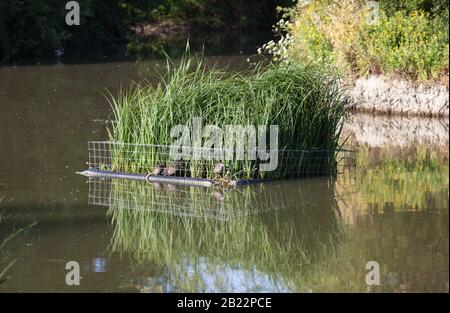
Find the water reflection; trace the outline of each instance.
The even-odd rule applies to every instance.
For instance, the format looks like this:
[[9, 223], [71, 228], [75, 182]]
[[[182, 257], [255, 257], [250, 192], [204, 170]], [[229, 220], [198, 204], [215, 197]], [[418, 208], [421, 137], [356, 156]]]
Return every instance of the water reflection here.
[[374, 115], [368, 114], [355, 114], [350, 116], [343, 129], [344, 137], [350, 135], [354, 143], [360, 145], [366, 145], [372, 147], [387, 147], [406, 148], [419, 145], [429, 146], [429, 145], [445, 147], [449, 144], [449, 118], [432, 118], [410, 117]]
[[[223, 200], [217, 200], [211, 193], [219, 191], [198, 187], [180, 187], [169, 195], [165, 189], [160, 189], [150, 184], [130, 181], [90, 179], [90, 199], [94, 204], [108, 205], [114, 231], [110, 247], [112, 252], [131, 257], [136, 267], [144, 269], [150, 264], [159, 271], [153, 281], [160, 281], [165, 287], [161, 290], [180, 291], [300, 291], [307, 287], [300, 277], [308, 270], [308, 265], [333, 258], [336, 247], [341, 239], [341, 233], [333, 180], [314, 179], [247, 186], [224, 191]], [[147, 280], [142, 289], [150, 288]]]
[[[392, 291], [399, 292], [424, 291], [448, 291], [448, 279], [449, 252], [448, 248], [449, 228], [448, 222], [449, 190], [448, 146], [437, 145], [434, 143], [401, 147], [397, 145], [381, 146], [373, 143], [356, 141], [358, 146], [357, 174], [351, 177], [344, 175], [339, 177], [337, 188], [341, 193], [345, 193], [345, 201], [340, 199], [339, 204], [343, 219], [349, 227], [349, 234], [354, 234], [350, 243], [342, 246], [342, 256], [357, 255], [364, 256], [360, 261], [360, 265], [369, 260], [375, 260], [380, 263], [382, 274], [382, 285], [369, 291]], [[362, 272], [356, 280], [363, 280]], [[392, 132], [391, 137], [397, 136]]]
[[[142, 276], [137, 288], [142, 291], [333, 291], [443, 291], [448, 290], [448, 196], [449, 192], [448, 153], [444, 146], [436, 146], [380, 147], [356, 141], [358, 152], [355, 169], [346, 168], [335, 180], [324, 178], [304, 179], [241, 187], [227, 190], [196, 187], [175, 187], [120, 180], [89, 180], [90, 203], [107, 206], [114, 230], [110, 250], [130, 259], [140, 273], [151, 263], [153, 271], [151, 276]], [[365, 263], [374, 259], [381, 265], [382, 285], [368, 288], [365, 284]]]
[[[370, 292], [443, 291], [448, 289], [448, 157], [432, 148], [412, 148], [407, 151], [360, 146], [357, 169], [340, 174], [336, 180], [320, 178], [275, 182], [218, 191], [210, 188], [194, 187], [176, 187], [172, 190], [163, 186], [131, 181], [90, 179], [89, 184], [89, 199], [92, 204], [107, 206], [113, 229], [109, 252], [119, 254], [123, 260], [130, 260], [135, 272], [141, 273], [140, 278], [132, 283], [134, 287], [143, 292], [206, 291], [265, 292], [297, 291], [366, 291]], [[381, 264], [382, 285], [368, 288], [365, 284], [365, 263], [373, 259]], [[214, 196], [215, 191], [221, 193], [220, 199]]]

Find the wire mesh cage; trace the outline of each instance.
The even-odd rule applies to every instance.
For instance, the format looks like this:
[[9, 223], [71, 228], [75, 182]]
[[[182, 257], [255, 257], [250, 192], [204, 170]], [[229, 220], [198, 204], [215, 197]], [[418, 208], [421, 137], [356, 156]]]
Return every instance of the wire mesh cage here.
[[261, 170], [264, 162], [254, 156], [259, 151], [220, 148], [182, 147], [184, 154], [178, 153], [180, 147], [165, 145], [154, 145], [122, 143], [106, 141], [92, 141], [88, 142], [89, 154], [88, 167], [92, 169], [108, 172], [116, 172], [142, 175], [169, 176], [198, 179], [223, 180], [255, 180], [293, 178], [315, 175], [330, 175], [335, 174], [344, 166], [351, 166], [355, 164], [356, 155], [355, 151], [342, 149], [335, 150], [319, 149], [291, 150], [277, 150], [271, 152], [271, 158], [275, 155], [277, 159], [275, 169], [268, 171]]

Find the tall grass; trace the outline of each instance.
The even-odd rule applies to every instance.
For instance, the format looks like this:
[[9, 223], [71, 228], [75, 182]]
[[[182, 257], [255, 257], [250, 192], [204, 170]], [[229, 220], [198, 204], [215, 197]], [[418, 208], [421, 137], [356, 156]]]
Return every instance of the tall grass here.
[[[279, 151], [298, 150], [304, 151], [313, 148], [317, 151], [327, 151], [319, 157], [314, 153], [299, 152], [294, 156], [281, 152], [278, 169], [273, 172], [259, 173], [257, 162], [249, 160], [224, 162], [225, 168], [233, 177], [254, 178], [258, 173], [258, 177], [275, 178], [295, 177], [312, 172], [328, 172], [335, 167], [334, 153], [338, 147], [338, 140], [346, 108], [346, 99], [336, 79], [325, 70], [317, 65], [296, 63], [260, 65], [244, 73], [236, 73], [216, 68], [206, 69], [200, 60], [195, 60], [186, 55], [177, 66], [168, 59], [167, 70], [156, 87], [148, 82], [136, 83], [128, 89], [119, 91], [118, 97], [109, 97], [114, 112], [115, 122], [110, 132], [110, 140], [127, 143], [167, 145], [171, 144], [170, 132], [172, 127], [179, 124], [186, 125], [195, 117], [201, 117], [203, 125], [212, 124], [222, 128], [226, 125], [277, 125], [279, 129]], [[122, 151], [116, 151], [115, 160], [116, 169], [128, 171], [138, 168], [150, 168], [158, 161], [165, 161], [164, 156], [156, 151], [140, 158], [140, 147], [136, 146], [132, 159]], [[200, 164], [193, 161], [186, 164], [188, 168], [185, 172], [194, 177], [198, 177], [203, 174], [197, 169]]]

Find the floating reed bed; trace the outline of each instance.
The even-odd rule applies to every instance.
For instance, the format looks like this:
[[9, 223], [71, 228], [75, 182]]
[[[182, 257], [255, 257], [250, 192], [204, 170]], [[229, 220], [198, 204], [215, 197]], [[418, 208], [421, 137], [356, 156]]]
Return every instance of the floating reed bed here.
[[[278, 168], [274, 171], [260, 171], [260, 162], [246, 158], [242, 159], [220, 160], [224, 165], [224, 171], [230, 179], [275, 179], [299, 177], [312, 174], [330, 174], [336, 171], [336, 153], [340, 147], [338, 142], [346, 110], [346, 98], [335, 77], [326, 70], [316, 65], [295, 63], [272, 63], [264, 66], [260, 65], [243, 73], [237, 73], [215, 68], [206, 69], [200, 60], [195, 60], [187, 56], [177, 65], [167, 60], [167, 71], [156, 86], [148, 82], [137, 83], [125, 90], [120, 90], [116, 97], [109, 97], [115, 120], [109, 132], [110, 142], [125, 144], [114, 151], [112, 162], [114, 171], [146, 173], [159, 163], [165, 165], [170, 164], [169, 155], [161, 146], [169, 147], [172, 143], [170, 132], [175, 125], [186, 125], [190, 128], [192, 119], [200, 116], [203, 125], [215, 125], [222, 129], [227, 125], [265, 125], [268, 130], [270, 125], [279, 126], [278, 147], [270, 147], [269, 139], [265, 149], [278, 149]], [[197, 178], [213, 178], [212, 168], [214, 161], [192, 160], [182, 160], [182, 176]]]

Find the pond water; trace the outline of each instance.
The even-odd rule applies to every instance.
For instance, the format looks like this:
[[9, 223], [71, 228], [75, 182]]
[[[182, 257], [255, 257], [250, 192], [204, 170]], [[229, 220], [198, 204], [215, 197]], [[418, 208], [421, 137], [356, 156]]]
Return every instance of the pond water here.
[[[0, 270], [15, 259], [0, 287], [0, 291], [119, 291], [142, 292], [203, 291], [257, 292], [276, 291], [322, 292], [331, 291], [395, 292], [410, 291], [448, 291], [449, 219], [448, 120], [353, 115], [346, 124], [344, 132], [349, 144], [359, 150], [357, 158], [336, 178], [308, 178], [248, 187], [225, 191], [199, 188], [179, 188], [124, 181], [89, 180], [74, 173], [86, 168], [88, 140], [106, 140], [106, 129], [112, 113], [103, 94], [142, 77], [155, 77], [155, 73], [163, 68], [164, 61], [146, 60], [80, 64], [62, 64], [7, 66], [0, 68], [0, 209], [0, 242], [16, 230], [36, 222], [30, 229], [16, 235], [0, 251]], [[248, 55], [237, 55], [207, 57], [207, 62], [223, 64], [235, 69], [246, 68]], [[65, 264], [70, 261], [80, 262], [82, 279], [79, 286], [67, 286]], [[369, 260], [380, 264], [381, 286], [367, 286], [365, 280]]]

